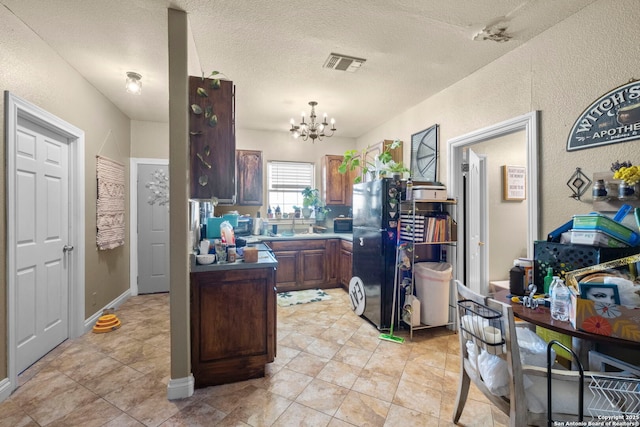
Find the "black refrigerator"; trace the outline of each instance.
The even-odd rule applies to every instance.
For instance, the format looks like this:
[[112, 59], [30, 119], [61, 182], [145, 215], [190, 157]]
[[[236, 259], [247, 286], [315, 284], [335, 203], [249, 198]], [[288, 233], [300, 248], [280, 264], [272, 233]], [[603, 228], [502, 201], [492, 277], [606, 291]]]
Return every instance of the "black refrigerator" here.
[[391, 324], [396, 251], [401, 191], [400, 181], [386, 178], [353, 185], [353, 258], [352, 271], [354, 277], [359, 277], [363, 284], [365, 304], [363, 316], [380, 330], [389, 329]]

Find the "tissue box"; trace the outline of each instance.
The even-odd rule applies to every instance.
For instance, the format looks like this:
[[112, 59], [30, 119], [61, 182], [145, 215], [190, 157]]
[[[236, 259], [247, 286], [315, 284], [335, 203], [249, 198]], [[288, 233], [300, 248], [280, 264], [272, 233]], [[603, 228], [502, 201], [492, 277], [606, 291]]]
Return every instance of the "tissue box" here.
[[608, 305], [581, 298], [579, 294], [572, 288], [571, 297], [572, 308], [570, 314], [570, 322], [575, 329], [582, 330], [591, 333], [613, 337], [631, 341], [640, 342], [640, 310], [627, 308], [623, 306], [614, 304]]
[[583, 281], [588, 283], [590, 278], [597, 277], [598, 282], [602, 281], [603, 276], [625, 274], [632, 279], [637, 279], [638, 271], [637, 267], [640, 262], [640, 254], [634, 255], [573, 271], [566, 274], [567, 283], [570, 287], [571, 293], [571, 301], [570, 322], [574, 328], [591, 333], [613, 337], [631, 341], [640, 342], [640, 308], [629, 308], [621, 305], [598, 302], [581, 298], [579, 291], [579, 283]]

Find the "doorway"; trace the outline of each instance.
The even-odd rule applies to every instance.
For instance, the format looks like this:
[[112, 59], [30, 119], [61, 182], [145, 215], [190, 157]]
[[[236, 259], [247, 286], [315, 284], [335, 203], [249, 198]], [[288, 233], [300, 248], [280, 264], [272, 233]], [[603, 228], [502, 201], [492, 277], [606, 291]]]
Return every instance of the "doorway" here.
[[68, 338], [80, 336], [84, 331], [84, 206], [84, 132], [46, 111], [6, 91], [5, 98], [7, 161], [7, 285], [8, 386], [0, 390], [0, 401], [17, 388], [17, 374]]
[[131, 228], [130, 240], [131, 244], [130, 258], [131, 272], [131, 295], [162, 292], [169, 292], [170, 279], [169, 274], [169, 219], [168, 188], [163, 188], [164, 183], [168, 185], [168, 160], [162, 159], [131, 159], [131, 216], [137, 226]]
[[[526, 258], [533, 258], [533, 243], [538, 235], [538, 180], [537, 176], [538, 124], [538, 112], [535, 111], [449, 140], [447, 144], [448, 170], [448, 181], [453, 194], [458, 200], [459, 212], [468, 212], [471, 208], [480, 214], [480, 224], [488, 223], [488, 209], [482, 209], [478, 206], [466, 206], [464, 194], [465, 181], [462, 172], [465, 161], [465, 150], [472, 146], [504, 136], [523, 131], [525, 138], [525, 156], [526, 178], [525, 183], [527, 199], [526, 214], [520, 220], [526, 224]], [[458, 224], [458, 244], [456, 248], [458, 259], [465, 261], [457, 265], [456, 277], [463, 278], [465, 283], [475, 283], [471, 289], [480, 294], [488, 283], [481, 285], [479, 280], [474, 281], [468, 272], [473, 271], [480, 271], [479, 277], [488, 277], [488, 262], [480, 263], [481, 256], [471, 260], [468, 254], [474, 249], [469, 247], [472, 243], [468, 237], [471, 233], [468, 229], [469, 222], [467, 218]], [[485, 243], [483, 240], [477, 239], [476, 246]]]

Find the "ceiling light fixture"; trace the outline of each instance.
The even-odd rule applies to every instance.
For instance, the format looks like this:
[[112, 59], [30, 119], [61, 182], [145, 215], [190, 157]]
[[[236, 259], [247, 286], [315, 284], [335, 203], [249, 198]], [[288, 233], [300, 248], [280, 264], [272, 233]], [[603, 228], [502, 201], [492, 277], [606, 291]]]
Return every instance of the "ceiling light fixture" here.
[[133, 72], [127, 72], [126, 85], [125, 85], [127, 92], [138, 95], [140, 95], [142, 86], [141, 80], [142, 76], [140, 74]]
[[[296, 139], [300, 137], [305, 141], [306, 141], [310, 138], [314, 143], [317, 138], [320, 142], [325, 137], [331, 137], [336, 130], [335, 125], [335, 119], [331, 118], [331, 128], [328, 128], [329, 124], [327, 121], [327, 114], [324, 113], [322, 122], [316, 122], [316, 118], [315, 107], [318, 102], [312, 101], [308, 103], [311, 107], [310, 122], [305, 122], [305, 113], [302, 111], [301, 118], [301, 122], [296, 126], [293, 117], [290, 122], [291, 126], [290, 130], [292, 137]], [[332, 132], [330, 133], [326, 133], [327, 130]]]

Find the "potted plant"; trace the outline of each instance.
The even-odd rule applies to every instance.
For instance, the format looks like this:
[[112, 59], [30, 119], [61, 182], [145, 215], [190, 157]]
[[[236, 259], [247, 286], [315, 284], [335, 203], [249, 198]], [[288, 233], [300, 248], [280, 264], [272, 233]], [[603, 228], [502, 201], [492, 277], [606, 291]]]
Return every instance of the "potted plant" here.
[[384, 177], [387, 173], [400, 174], [409, 171], [402, 162], [395, 162], [392, 157], [391, 151], [401, 146], [402, 142], [396, 138], [391, 144], [386, 144], [382, 152], [373, 159], [373, 163], [366, 160], [366, 153], [369, 147], [359, 152], [356, 150], [348, 150], [344, 153], [342, 162], [338, 169], [339, 173], [344, 174], [348, 171], [352, 171], [359, 167], [361, 168], [362, 174], [354, 178], [354, 183], [358, 183], [362, 181], [362, 175], [373, 172], [375, 178]]
[[294, 213], [294, 218], [300, 218], [301, 216], [301, 208], [298, 206], [293, 205]]
[[316, 208], [316, 220], [317, 222], [321, 222], [325, 220], [326, 218], [327, 213], [330, 212], [330, 208], [326, 207], [325, 203], [323, 201], [319, 201], [318, 207], [317, 205]]
[[309, 218], [314, 208], [318, 205], [319, 201], [319, 189], [312, 189], [308, 186], [302, 190], [303, 199], [303, 203], [302, 214], [304, 218]]

